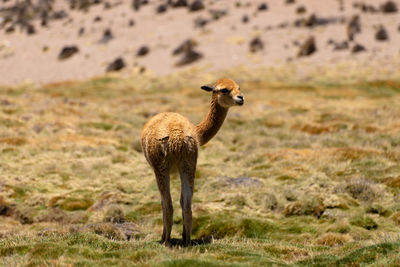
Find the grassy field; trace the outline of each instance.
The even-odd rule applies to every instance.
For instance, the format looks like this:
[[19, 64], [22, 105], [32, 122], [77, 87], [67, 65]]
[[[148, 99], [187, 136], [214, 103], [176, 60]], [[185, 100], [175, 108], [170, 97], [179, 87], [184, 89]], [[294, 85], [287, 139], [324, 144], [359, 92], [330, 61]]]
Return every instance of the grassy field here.
[[[159, 244], [162, 228], [160, 199], [153, 174], [142, 153], [140, 143], [141, 128], [150, 116], [162, 111], [176, 111], [187, 116], [194, 122], [199, 122], [207, 112], [210, 95], [199, 89], [200, 85], [213, 81], [217, 75], [193, 75], [189, 74], [156, 79], [136, 76], [130, 78], [102, 77], [87, 81], [55, 84], [42, 87], [25, 86], [0, 88], [0, 264], [4, 266], [113, 266], [262, 266], [400, 266], [400, 82], [386, 81], [343, 83], [321, 82], [270, 82], [267, 77], [260, 79], [249, 77], [239, 81], [246, 100], [245, 106], [232, 108], [224, 125], [215, 138], [200, 150], [193, 205], [194, 219], [193, 246], [186, 248], [176, 247], [169, 249]], [[171, 184], [175, 210], [173, 237], [180, 238], [182, 219], [179, 203], [180, 181], [174, 174]]]

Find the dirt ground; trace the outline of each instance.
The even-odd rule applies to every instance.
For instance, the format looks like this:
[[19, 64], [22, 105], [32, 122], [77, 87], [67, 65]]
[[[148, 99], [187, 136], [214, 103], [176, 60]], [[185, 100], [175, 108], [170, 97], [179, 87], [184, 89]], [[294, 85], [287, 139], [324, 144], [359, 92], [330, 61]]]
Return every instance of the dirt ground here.
[[[108, 65], [119, 56], [124, 60], [125, 66], [120, 73], [127, 75], [138, 72], [143, 72], [157, 76], [175, 73], [190, 68], [197, 68], [201, 71], [209, 71], [229, 69], [237, 66], [291, 69], [290, 75], [304, 79], [310, 79], [316, 72], [328, 68], [335, 69], [339, 72], [354, 72], [360, 69], [367, 70], [362, 78], [369, 79], [387, 78], [396, 74], [399, 67], [400, 19], [399, 12], [385, 13], [380, 6], [388, 1], [364, 0], [364, 12], [360, 1], [316, 0], [297, 0], [290, 4], [283, 0], [275, 1], [231, 1], [225, 0], [215, 1], [204, 1], [204, 9], [190, 12], [188, 7], [173, 8], [164, 1], [151, 1], [136, 11], [132, 6], [132, 1], [98, 1], [86, 10], [71, 9], [67, 1], [56, 0], [49, 14], [46, 26], [41, 26], [40, 16], [26, 14], [36, 33], [30, 35], [18, 22], [12, 27], [17, 17], [10, 8], [24, 1], [0, 1], [0, 84], [13, 85], [28, 82], [39, 84], [70, 80], [81, 80], [104, 74]], [[185, 55], [173, 55], [173, 51], [188, 38], [194, 40], [197, 45], [192, 50], [202, 54], [201, 58], [189, 64], [177, 67], [176, 63]], [[315, 38], [316, 51], [308, 56], [298, 58], [299, 48], [310, 35]], [[359, 15], [361, 29], [352, 42], [348, 40], [347, 27], [353, 15]], [[63, 47], [76, 45], [79, 51], [70, 57], [63, 60], [57, 59]], [[376, 40], [376, 33], [381, 25], [387, 30], [387, 40]], [[357, 43], [364, 46], [366, 50], [358, 53], [351, 52]], [[138, 57], [137, 53], [142, 46], [146, 46], [149, 50], [147, 54]], [[253, 47], [256, 52], [251, 52], [251, 41], [257, 37], [261, 40], [261, 44], [256, 42]], [[195, 21], [201, 19], [208, 22], [205, 26], [195, 26]], [[157, 8], [165, 2], [166, 12], [157, 13]], [[52, 18], [61, 11], [65, 11], [65, 17], [58, 19]], [[104, 33], [109, 28], [112, 38], [104, 38]], [[258, 10], [264, 2], [267, 6], [267, 10]], [[302, 7], [306, 8], [304, 13], [298, 14]], [[244, 16], [248, 17], [248, 23], [243, 23]], [[38, 1], [31, 1], [34, 5], [39, 6]], [[13, 22], [6, 22], [9, 16]]]

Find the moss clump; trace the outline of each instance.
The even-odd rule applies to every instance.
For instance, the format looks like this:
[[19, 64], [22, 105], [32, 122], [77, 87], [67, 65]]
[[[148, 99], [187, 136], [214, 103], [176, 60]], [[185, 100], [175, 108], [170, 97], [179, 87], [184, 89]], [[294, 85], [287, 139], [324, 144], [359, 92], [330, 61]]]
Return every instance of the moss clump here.
[[91, 206], [93, 205], [93, 200], [88, 198], [78, 198], [70, 197], [58, 196], [60, 197], [55, 197], [51, 199], [50, 198], [49, 205], [51, 207], [58, 207], [64, 210], [70, 211], [81, 210], [86, 210]]
[[193, 233], [199, 238], [204, 239], [212, 237], [217, 239], [222, 238], [229, 236], [236, 236], [252, 238], [263, 238], [267, 237], [270, 233], [277, 230], [277, 226], [269, 222], [256, 219], [247, 218], [239, 219], [239, 220], [225, 216], [220, 216], [212, 218], [209, 216], [203, 216], [194, 220]]
[[366, 213], [379, 214], [381, 216], [385, 217], [389, 217], [391, 215], [391, 211], [385, 208], [380, 205], [374, 204], [376, 205], [371, 205], [369, 206], [365, 209]]
[[367, 216], [356, 216], [350, 219], [350, 224], [364, 228], [368, 230], [378, 229], [378, 224], [371, 218]]

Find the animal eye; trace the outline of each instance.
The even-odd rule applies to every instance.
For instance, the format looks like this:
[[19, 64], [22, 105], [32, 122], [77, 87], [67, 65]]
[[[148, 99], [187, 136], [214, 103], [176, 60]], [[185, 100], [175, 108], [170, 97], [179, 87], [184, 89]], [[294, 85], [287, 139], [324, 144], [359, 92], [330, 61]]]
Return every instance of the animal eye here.
[[230, 92], [231, 91], [226, 88], [222, 89], [220, 91], [225, 94], [230, 93]]

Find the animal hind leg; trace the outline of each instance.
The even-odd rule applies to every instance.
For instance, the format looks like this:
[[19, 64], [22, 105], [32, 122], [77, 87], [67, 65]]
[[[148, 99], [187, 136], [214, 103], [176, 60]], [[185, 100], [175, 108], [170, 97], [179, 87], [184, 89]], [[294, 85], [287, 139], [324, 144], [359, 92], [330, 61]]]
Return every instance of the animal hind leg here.
[[183, 223], [182, 242], [184, 246], [188, 246], [190, 244], [192, 227], [192, 209], [191, 209], [193, 193], [196, 164], [194, 160], [194, 162], [189, 162], [183, 163], [179, 170], [180, 174], [181, 182], [181, 197], [180, 202], [182, 210]]
[[170, 193], [170, 182], [169, 171], [165, 171], [161, 172], [159, 171], [155, 171], [156, 178], [158, 187], [161, 197], [161, 202], [163, 214], [163, 232], [161, 242], [170, 247], [172, 225], [173, 223], [173, 208], [172, 201]]

